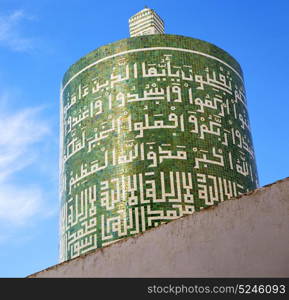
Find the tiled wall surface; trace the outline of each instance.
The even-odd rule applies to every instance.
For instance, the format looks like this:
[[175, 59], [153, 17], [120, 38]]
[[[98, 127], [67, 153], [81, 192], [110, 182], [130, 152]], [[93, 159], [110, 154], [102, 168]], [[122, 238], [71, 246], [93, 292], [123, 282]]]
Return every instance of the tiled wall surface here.
[[206, 42], [186, 37], [162, 34], [125, 39], [99, 48], [82, 58], [67, 71], [64, 77], [61, 94], [61, 143], [62, 147], [61, 188], [61, 230], [60, 261], [71, 259], [93, 249], [102, 247], [123, 238], [128, 237], [182, 216], [202, 209], [256, 188], [258, 184], [258, 179], [250, 130], [242, 72], [238, 63], [228, 54], [219, 48]]

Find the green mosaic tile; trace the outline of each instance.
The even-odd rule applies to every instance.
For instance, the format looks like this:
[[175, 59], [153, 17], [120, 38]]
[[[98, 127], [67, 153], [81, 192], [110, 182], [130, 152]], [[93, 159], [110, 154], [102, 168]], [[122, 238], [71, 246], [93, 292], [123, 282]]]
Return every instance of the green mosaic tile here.
[[61, 240], [60, 245], [61, 261], [67, 260], [162, 224], [234, 197], [256, 188], [259, 184], [250, 129], [242, 71], [238, 63], [226, 51], [206, 42], [182, 36], [160, 34], [126, 39], [99, 48], [82, 58], [68, 70], [64, 76], [61, 94], [61, 143], [62, 147], [61, 186]]

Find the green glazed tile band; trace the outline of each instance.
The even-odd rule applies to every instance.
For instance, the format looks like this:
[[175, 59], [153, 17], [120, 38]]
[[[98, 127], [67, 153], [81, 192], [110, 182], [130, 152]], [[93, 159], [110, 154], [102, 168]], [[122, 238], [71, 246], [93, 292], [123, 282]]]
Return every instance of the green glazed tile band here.
[[64, 77], [61, 95], [61, 213], [60, 260], [64, 261], [78, 256], [178, 218], [201, 210], [254, 189], [259, 185], [241, 69], [236, 61], [227, 53], [214, 45], [187, 37], [161, 34], [127, 39], [101, 47], [82, 58], [67, 71]]

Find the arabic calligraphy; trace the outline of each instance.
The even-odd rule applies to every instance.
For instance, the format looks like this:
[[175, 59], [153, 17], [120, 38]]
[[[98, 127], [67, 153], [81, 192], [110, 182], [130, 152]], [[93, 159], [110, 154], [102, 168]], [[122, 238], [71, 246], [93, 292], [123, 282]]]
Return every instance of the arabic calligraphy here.
[[195, 63], [195, 58], [189, 53], [183, 54], [182, 59], [168, 51], [156, 51], [157, 55], [140, 55], [138, 59], [130, 59], [126, 56], [120, 57], [91, 71], [88, 75], [84, 72], [70, 83], [63, 91], [62, 130], [63, 141], [62, 164], [62, 252], [70, 258], [75, 257], [90, 250], [110, 244], [120, 239], [146, 230], [150, 228], [237, 196], [257, 186], [258, 180], [248, 114], [246, 106], [246, 97], [242, 81], [230, 68], [220, 63], [210, 64], [208, 59], [203, 63]]

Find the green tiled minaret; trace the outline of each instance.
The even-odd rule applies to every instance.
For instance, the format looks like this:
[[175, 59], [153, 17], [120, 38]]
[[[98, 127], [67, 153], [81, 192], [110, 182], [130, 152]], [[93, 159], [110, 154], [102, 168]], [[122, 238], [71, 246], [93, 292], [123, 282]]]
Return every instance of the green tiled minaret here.
[[61, 93], [61, 225], [60, 260], [64, 261], [139, 233], [159, 225], [229, 199], [256, 188], [258, 180], [249, 122], [242, 71], [236, 60], [223, 50], [207, 42], [183, 36], [162, 34], [153, 34], [128, 38], [99, 48], [83, 57], [68, 69], [63, 78]]

